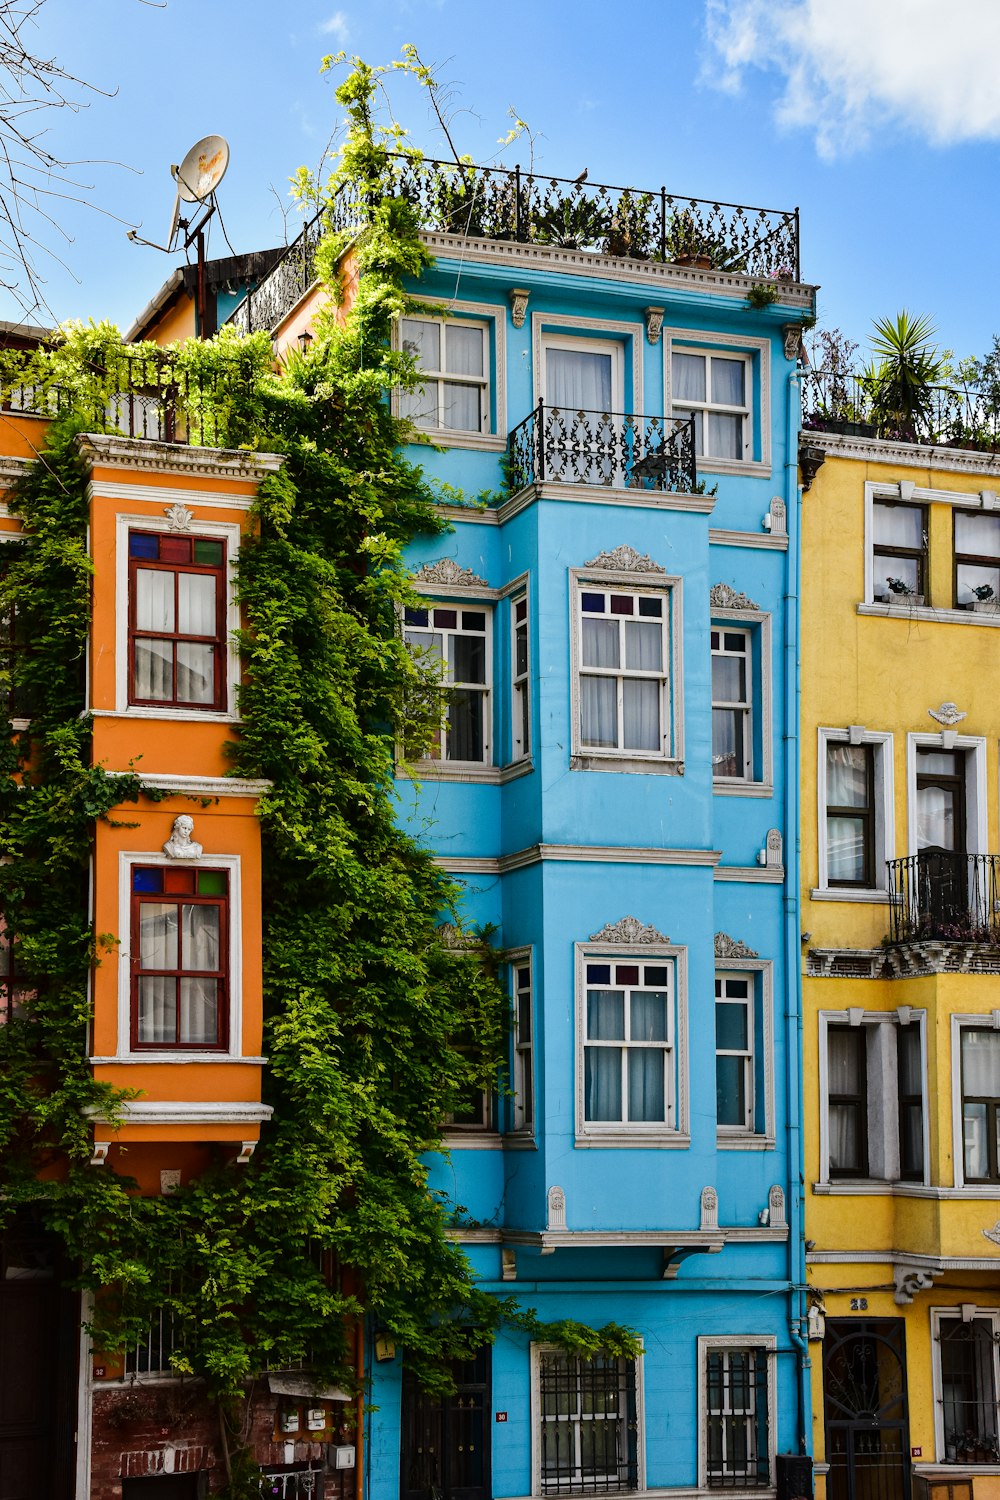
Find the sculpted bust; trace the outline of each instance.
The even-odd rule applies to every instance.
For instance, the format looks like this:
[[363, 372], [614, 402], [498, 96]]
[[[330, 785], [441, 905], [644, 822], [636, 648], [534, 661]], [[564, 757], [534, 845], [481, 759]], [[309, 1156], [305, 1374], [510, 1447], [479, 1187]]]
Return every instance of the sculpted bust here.
[[194, 819], [188, 815], [179, 815], [174, 821], [170, 838], [163, 846], [164, 852], [172, 859], [196, 859], [202, 856], [203, 846], [192, 839], [194, 828]]

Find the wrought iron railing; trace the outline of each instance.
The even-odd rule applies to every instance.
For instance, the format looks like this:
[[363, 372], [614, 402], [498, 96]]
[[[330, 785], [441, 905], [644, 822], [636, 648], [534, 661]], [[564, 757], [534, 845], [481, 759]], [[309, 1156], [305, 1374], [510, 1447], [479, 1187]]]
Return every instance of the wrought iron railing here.
[[249, 355], [244, 359], [237, 355], [228, 369], [205, 371], [182, 366], [171, 353], [125, 349], [113, 351], [100, 366], [94, 366], [92, 387], [82, 392], [61, 385], [55, 365], [51, 374], [37, 356], [27, 356], [23, 368], [8, 368], [0, 381], [0, 410], [53, 418], [74, 409], [82, 415], [91, 431], [182, 444], [226, 448], [254, 442], [249, 411], [257, 380], [256, 368]]
[[683, 419], [558, 408], [540, 401], [534, 411], [510, 432], [508, 440], [508, 472], [512, 494], [532, 483], [556, 482], [648, 490], [694, 492], [697, 484], [694, 418]]
[[[695, 266], [796, 282], [800, 279], [799, 210], [779, 210], [685, 197], [658, 189], [640, 189], [553, 177], [519, 168], [493, 168], [392, 154], [391, 159], [395, 192], [413, 205], [421, 229], [472, 237], [575, 249], [611, 256]], [[272, 270], [233, 312], [229, 321], [241, 331], [273, 330], [315, 280], [315, 250], [324, 228], [323, 214], [311, 220]], [[325, 214], [325, 225], [335, 230], [359, 229], [370, 217], [371, 203], [345, 183]]]
[[969, 854], [928, 850], [905, 858], [888, 861], [890, 908], [890, 942], [897, 943], [932, 939], [1000, 944], [1000, 856], [991, 854]]
[[819, 369], [806, 371], [802, 383], [802, 429], [990, 451], [1000, 450], [1000, 408], [974, 387], [931, 386], [922, 409], [908, 417], [889, 409], [873, 377], [853, 372]]

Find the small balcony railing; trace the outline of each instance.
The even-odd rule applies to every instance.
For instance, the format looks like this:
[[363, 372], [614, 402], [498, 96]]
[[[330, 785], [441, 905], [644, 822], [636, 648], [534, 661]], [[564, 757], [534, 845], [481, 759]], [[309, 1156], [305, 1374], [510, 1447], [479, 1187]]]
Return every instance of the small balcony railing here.
[[554, 482], [642, 490], [695, 492], [697, 483], [694, 420], [559, 408], [540, 401], [536, 409], [510, 432], [508, 440], [508, 472], [512, 494], [533, 483]]
[[925, 851], [905, 858], [888, 861], [890, 904], [890, 943], [935, 940], [1000, 945], [1000, 856], [992, 854], [966, 854], [943, 851]]
[[59, 383], [57, 365], [49, 372], [44, 357], [26, 356], [23, 366], [7, 370], [0, 386], [0, 409], [7, 412], [54, 418], [74, 410], [82, 414], [91, 432], [188, 445], [230, 448], [254, 442], [253, 417], [240, 414], [252, 411], [259, 378], [251, 358], [239, 356], [225, 370], [194, 370], [181, 366], [171, 353], [126, 348], [111, 351], [99, 366], [93, 365], [94, 384], [89, 392], [72, 391]]

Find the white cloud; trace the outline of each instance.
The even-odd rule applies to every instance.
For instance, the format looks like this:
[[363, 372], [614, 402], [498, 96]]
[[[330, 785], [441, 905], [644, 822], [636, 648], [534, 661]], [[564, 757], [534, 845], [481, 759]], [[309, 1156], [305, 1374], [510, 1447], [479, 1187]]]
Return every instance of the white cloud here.
[[993, 0], [822, 0], [707, 0], [707, 32], [714, 56], [704, 75], [723, 89], [737, 91], [749, 66], [783, 75], [783, 89], [774, 107], [779, 124], [812, 129], [820, 155], [828, 158], [863, 147], [881, 127], [903, 127], [937, 146], [1000, 138], [1000, 92], [995, 81], [1000, 52], [1000, 4]]
[[319, 23], [318, 28], [319, 34], [333, 36], [336, 41], [342, 44], [346, 42], [349, 34], [349, 28], [347, 14], [342, 10], [337, 10], [327, 19]]

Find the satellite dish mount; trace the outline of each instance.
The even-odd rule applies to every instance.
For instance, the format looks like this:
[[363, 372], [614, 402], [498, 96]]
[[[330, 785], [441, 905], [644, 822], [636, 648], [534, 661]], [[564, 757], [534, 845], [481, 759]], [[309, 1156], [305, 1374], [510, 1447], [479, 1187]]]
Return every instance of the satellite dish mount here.
[[[199, 334], [206, 337], [205, 227], [216, 211], [216, 191], [229, 165], [229, 146], [221, 135], [209, 135], [196, 142], [179, 165], [171, 164], [170, 171], [177, 185], [177, 189], [166, 246], [161, 246], [140, 238], [135, 230], [129, 232], [128, 238], [172, 254], [182, 242], [186, 252], [195, 244], [197, 256], [196, 309]], [[181, 214], [181, 203], [194, 205], [188, 218]]]

